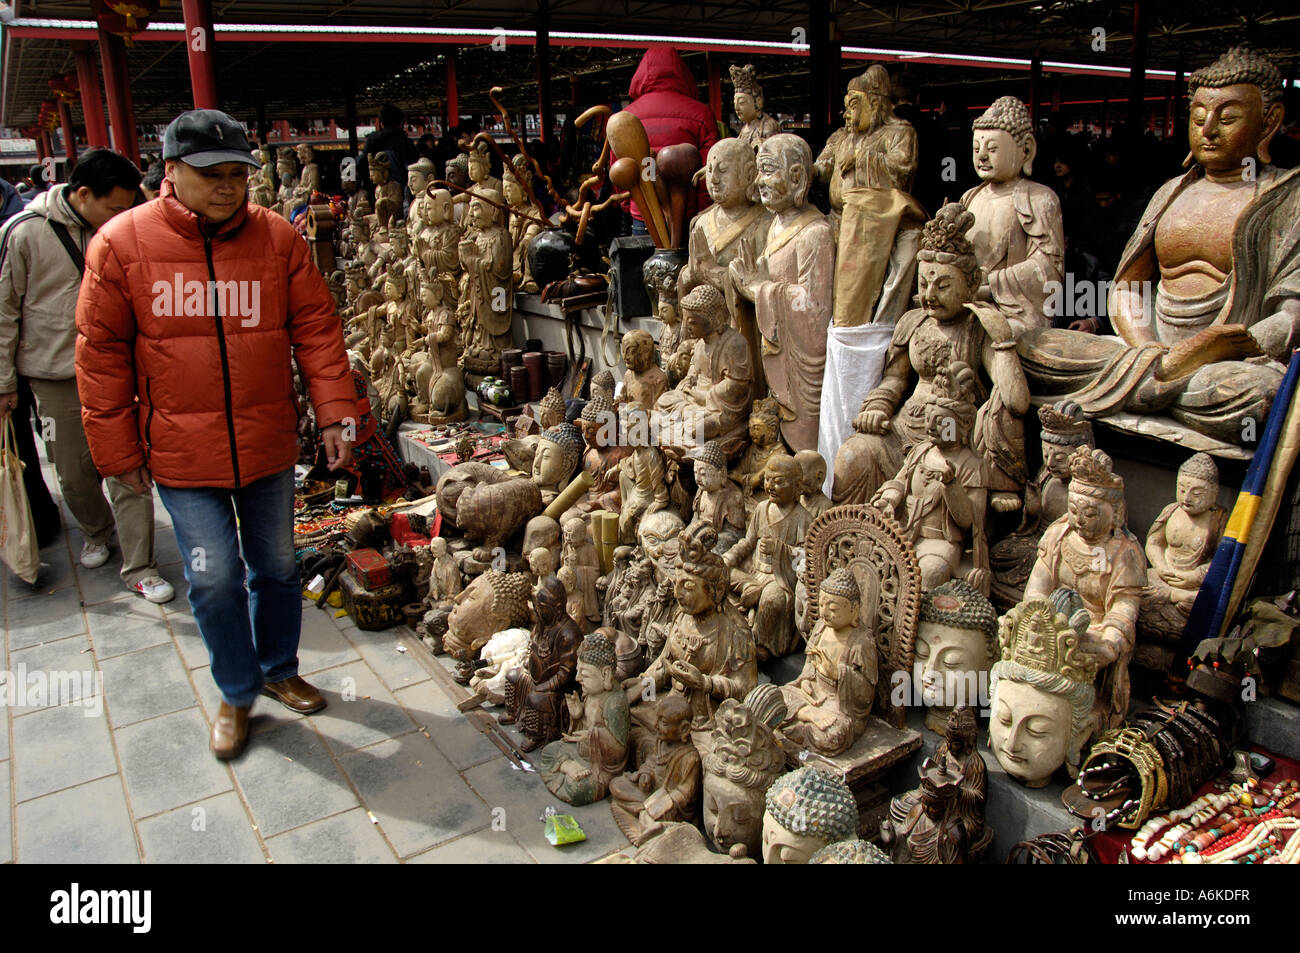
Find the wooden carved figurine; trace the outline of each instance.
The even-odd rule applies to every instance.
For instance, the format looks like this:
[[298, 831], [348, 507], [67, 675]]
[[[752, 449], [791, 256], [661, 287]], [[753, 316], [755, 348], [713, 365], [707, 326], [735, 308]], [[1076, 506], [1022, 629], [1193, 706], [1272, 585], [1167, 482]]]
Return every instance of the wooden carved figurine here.
[[618, 538], [620, 543], [629, 545], [635, 542], [638, 524], [646, 517], [668, 506], [669, 496], [665, 475], [666, 470], [662, 452], [652, 443], [648, 413], [639, 405], [632, 405], [627, 412], [626, 442], [632, 451], [619, 461], [617, 473], [621, 505], [618, 522]]
[[529, 617], [529, 580], [525, 574], [490, 571], [477, 577], [454, 598], [454, 605], [448, 620], [448, 631], [444, 639], [444, 648], [458, 663], [454, 678], [462, 684], [468, 684], [479, 652], [495, 633], [524, 623]]
[[541, 751], [537, 760], [541, 775], [549, 790], [563, 801], [576, 805], [590, 804], [605, 797], [611, 781], [622, 774], [626, 761], [630, 722], [626, 698], [615, 680], [615, 647], [604, 635], [594, 634], [586, 637], [578, 648], [576, 681], [581, 690], [564, 697], [568, 712], [568, 728], [558, 741], [550, 743]]
[[576, 585], [586, 609], [586, 618], [596, 623], [600, 618], [599, 599], [596, 590], [596, 581], [600, 574], [599, 556], [589, 534], [587, 523], [582, 518], [572, 518], [563, 525], [563, 544], [560, 561], [562, 566], [570, 568], [574, 573]]
[[732, 64], [729, 68], [730, 78], [734, 88], [733, 104], [737, 117], [743, 125], [737, 139], [756, 149], [769, 138], [781, 132], [780, 122], [764, 112], [763, 92], [752, 63], [741, 66]]
[[463, 364], [466, 371], [477, 374], [491, 374], [499, 368], [502, 348], [508, 346], [513, 314], [512, 273], [512, 258], [509, 234], [501, 223], [499, 210], [489, 202], [501, 203], [501, 193], [489, 190], [471, 200], [466, 217], [467, 226], [458, 247], [462, 273], [458, 309], [464, 344]]
[[697, 489], [693, 504], [693, 519], [708, 523], [718, 535], [717, 552], [724, 555], [745, 533], [747, 525], [744, 498], [738, 484], [728, 478], [725, 453], [719, 444], [711, 441], [694, 453], [694, 473]]
[[654, 722], [655, 738], [651, 752], [636, 771], [612, 780], [609, 786], [612, 813], [620, 829], [634, 845], [639, 845], [665, 822], [694, 820], [697, 815], [701, 784], [701, 757], [690, 737], [692, 726], [692, 708], [681, 695], [667, 695], [658, 703]]
[[298, 184], [298, 168], [297, 159], [294, 149], [288, 146], [281, 146], [277, 153], [276, 172], [280, 182], [280, 186], [277, 192], [277, 204], [276, 209], [284, 218], [288, 219], [293, 209], [293, 201]]
[[420, 301], [424, 314], [424, 327], [428, 329], [426, 344], [432, 371], [427, 391], [429, 423], [439, 424], [463, 420], [468, 411], [463, 374], [458, 363], [460, 348], [454, 308], [446, 301], [450, 284], [441, 276], [420, 270]]
[[1142, 548], [1127, 526], [1123, 479], [1114, 473], [1111, 458], [1102, 451], [1079, 447], [1072, 458], [1067, 514], [1048, 527], [1039, 545], [1039, 555], [1025, 590], [1025, 600], [1043, 599], [1062, 586], [1078, 593], [1092, 620], [1082, 640], [1082, 648], [1098, 659], [1100, 666], [1095, 709], [1098, 733], [1123, 725], [1130, 699], [1129, 664], [1135, 644], [1135, 626], [1143, 591], [1147, 584], [1146, 561]]
[[828, 757], [847, 750], [864, 730], [872, 707], [878, 675], [876, 643], [870, 620], [876, 616], [879, 595], [868, 593], [865, 600], [853, 572], [842, 568], [831, 572], [820, 586], [818, 604], [819, 620], [808, 643], [804, 668], [793, 682], [782, 687], [789, 721], [781, 727], [784, 735], [796, 744]]
[[922, 593], [914, 651], [914, 657], [922, 702], [926, 707], [926, 727], [943, 734], [953, 708], [980, 703], [979, 691], [992, 664], [998, 660], [997, 614], [989, 600], [978, 590], [961, 580], [952, 580]]
[[817, 447], [820, 398], [832, 304], [831, 294], [835, 267], [835, 238], [826, 217], [806, 200], [813, 176], [812, 154], [802, 137], [782, 133], [763, 142], [758, 153], [758, 189], [764, 206], [772, 215], [760, 257], [745, 240], [728, 268], [736, 293], [753, 303], [761, 344], [761, 363], [767, 383], [781, 410], [781, 434], [793, 451]]
[[572, 688], [577, 665], [577, 655], [581, 638], [577, 627], [566, 611], [564, 587], [555, 576], [541, 580], [534, 593], [537, 621], [532, 630], [527, 659], [524, 667], [508, 674], [506, 681], [506, 711], [498, 720], [503, 724], [518, 724], [526, 739], [520, 750], [530, 751], [560, 737], [566, 705], [563, 698]]
[[768, 461], [775, 456], [786, 455], [780, 439], [780, 420], [779, 407], [774, 399], [766, 398], [754, 402], [749, 421], [750, 442], [728, 476], [740, 487], [747, 515], [752, 512], [756, 504], [766, 499], [766, 493], [763, 487]]
[[803, 475], [800, 502], [808, 512], [811, 519], [815, 519], [832, 506], [830, 499], [824, 493], [827, 475], [827, 460], [816, 450], [799, 450], [793, 457], [800, 465]]
[[620, 345], [622, 360], [627, 369], [624, 376], [624, 386], [617, 400], [617, 404], [634, 403], [644, 408], [652, 408], [668, 387], [668, 377], [655, 361], [655, 342], [649, 332], [639, 329], [635, 329], [625, 334]]
[[785, 656], [793, 650], [798, 638], [794, 623], [795, 560], [802, 547], [811, 520], [798, 500], [803, 471], [791, 456], [779, 455], [769, 459], [764, 476], [768, 499], [758, 503], [749, 519], [745, 536], [727, 551], [724, 561], [733, 568], [732, 585], [743, 608], [750, 611], [755, 641], [760, 659]]
[[760, 853], [765, 792], [785, 767], [785, 755], [773, 729], [787, 716], [781, 690], [771, 683], [758, 686], [747, 695], [743, 703], [734, 699], [725, 700], [718, 710], [707, 748], [703, 756], [703, 799], [702, 822], [710, 841], [717, 850], [729, 854], [739, 844], [748, 856], [757, 857]]
[[961, 796], [964, 777], [948, 759], [929, 758], [920, 767], [920, 787], [908, 800], [910, 807], [902, 817], [894, 816], [902, 798], [891, 804], [890, 816], [881, 821], [880, 836], [882, 843], [891, 848], [893, 863], [898, 864], [963, 864], [968, 862], [970, 845], [961, 814]]

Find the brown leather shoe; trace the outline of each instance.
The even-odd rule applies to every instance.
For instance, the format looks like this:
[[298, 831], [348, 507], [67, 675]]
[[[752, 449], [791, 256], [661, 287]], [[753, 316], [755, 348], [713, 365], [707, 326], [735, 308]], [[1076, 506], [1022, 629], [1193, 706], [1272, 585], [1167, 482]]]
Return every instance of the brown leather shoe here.
[[213, 724], [210, 739], [210, 749], [218, 759], [227, 760], [238, 757], [246, 746], [249, 734], [249, 717], [250, 707], [238, 707], [232, 706], [223, 701]]
[[281, 681], [265, 684], [262, 694], [280, 701], [284, 706], [292, 711], [303, 714], [311, 714], [319, 711], [326, 707], [326, 701], [320, 692], [299, 676], [295, 675]]

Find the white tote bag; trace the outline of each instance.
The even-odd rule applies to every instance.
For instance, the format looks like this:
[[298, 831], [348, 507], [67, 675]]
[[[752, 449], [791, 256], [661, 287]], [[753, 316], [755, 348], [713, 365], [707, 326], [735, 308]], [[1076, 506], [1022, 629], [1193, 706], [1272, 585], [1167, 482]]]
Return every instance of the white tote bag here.
[[5, 562], [14, 573], [30, 585], [35, 583], [40, 569], [39, 553], [34, 523], [23, 479], [24, 465], [18, 454], [12, 412], [6, 418], [0, 438], [0, 552]]

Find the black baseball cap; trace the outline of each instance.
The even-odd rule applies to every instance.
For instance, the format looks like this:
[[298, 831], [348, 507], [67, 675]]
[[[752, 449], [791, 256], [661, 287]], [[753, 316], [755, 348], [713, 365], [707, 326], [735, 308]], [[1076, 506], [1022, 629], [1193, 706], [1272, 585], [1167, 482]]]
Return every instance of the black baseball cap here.
[[218, 110], [198, 109], [183, 113], [170, 123], [163, 135], [163, 160], [179, 159], [192, 166], [203, 168], [226, 162], [241, 162], [260, 169], [261, 164], [253, 155], [242, 126], [229, 115]]

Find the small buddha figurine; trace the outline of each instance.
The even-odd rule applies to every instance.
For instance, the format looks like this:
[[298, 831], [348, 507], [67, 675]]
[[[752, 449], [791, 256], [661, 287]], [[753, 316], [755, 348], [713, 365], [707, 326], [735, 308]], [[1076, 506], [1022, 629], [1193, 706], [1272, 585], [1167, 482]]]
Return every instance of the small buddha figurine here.
[[429, 201], [426, 192], [429, 184], [436, 176], [436, 166], [428, 157], [422, 156], [418, 160], [406, 167], [407, 178], [406, 185], [410, 198], [407, 203], [405, 217], [408, 224], [408, 229], [413, 239], [424, 223], [420, 213], [422, 203]]
[[549, 505], [568, 484], [580, 465], [583, 445], [581, 434], [573, 424], [561, 423], [543, 432], [540, 436], [532, 464], [532, 480], [539, 488], [543, 505]]
[[976, 409], [970, 397], [976, 385], [973, 370], [957, 361], [948, 372], [938, 372], [926, 409], [926, 439], [912, 446], [897, 476], [883, 485], [871, 503], [899, 522], [915, 548], [922, 575], [922, 590], [932, 589], [955, 577], [969, 538], [973, 565], [965, 580], [982, 592], [987, 592], [991, 581], [985, 533], [986, 483], [984, 461], [969, 447], [968, 440], [976, 420]]
[[612, 812], [616, 823], [632, 844], [638, 846], [665, 822], [680, 821], [690, 822], [696, 819], [701, 786], [701, 756], [691, 740], [692, 708], [681, 695], [667, 695], [658, 702], [655, 713], [655, 740], [650, 754], [635, 771], [613, 779], [609, 785]]
[[659, 360], [668, 378], [670, 388], [676, 386], [688, 371], [693, 342], [687, 343], [683, 333], [679, 304], [678, 279], [687, 266], [679, 269], [669, 260], [651, 256], [643, 266], [643, 280], [651, 302], [652, 315], [660, 322], [659, 349]]
[[551, 575], [556, 574], [557, 562], [557, 554], [550, 549], [543, 547], [536, 547], [528, 551], [527, 558], [528, 573], [534, 587], [537, 583]]
[[876, 618], [878, 595], [869, 593], [865, 606], [859, 584], [851, 569], [839, 568], [828, 574], [818, 589], [818, 622], [809, 640], [803, 670], [795, 680], [782, 688], [789, 720], [781, 730], [792, 742], [826, 756], [835, 756], [850, 748], [865, 728], [873, 704], [878, 676], [878, 656], [870, 620]]
[[1266, 55], [1248, 47], [1236, 47], [1188, 77], [1188, 171], [1156, 190], [1122, 254], [1106, 307], [1117, 336], [1105, 337], [1053, 328], [1036, 329], [1023, 336], [1018, 347], [1036, 393], [1070, 395], [1090, 418], [1122, 413], [1167, 414], [1183, 425], [1224, 442], [1250, 444], [1255, 431], [1244, 422], [1265, 420], [1293, 349], [1300, 340], [1300, 296], [1295, 293], [1300, 275], [1289, 236], [1300, 214], [1300, 174], [1273, 166], [1269, 146], [1284, 121], [1284, 79]]
[[1177, 642], [1185, 626], [1193, 604], [1204, 580], [1228, 519], [1226, 510], [1218, 505], [1219, 473], [1213, 458], [1206, 453], [1197, 453], [1184, 462], [1178, 471], [1175, 502], [1166, 506], [1152, 524], [1147, 537], [1145, 551], [1150, 564], [1148, 587], [1143, 593], [1138, 622], [1138, 631], [1166, 642]]
[[674, 593], [680, 559], [682, 533], [685, 527], [680, 516], [672, 510], [663, 509], [643, 518], [636, 530], [638, 549], [649, 572], [632, 603], [633, 608], [625, 613], [625, 619], [637, 627], [633, 633], [641, 646], [647, 665], [660, 657], [676, 619], [679, 606]]
[[1052, 284], [1063, 282], [1065, 245], [1060, 204], [1054, 189], [1029, 179], [1037, 148], [1028, 107], [1013, 95], [996, 99], [973, 124], [973, 164], [982, 183], [964, 194], [960, 203], [975, 216], [970, 237], [991, 298], [1005, 316], [1017, 337], [1029, 328], [1050, 327], [1055, 317], [1051, 299]]
[[644, 408], [653, 407], [658, 399], [668, 388], [668, 377], [655, 362], [655, 343], [649, 332], [639, 329], [634, 329], [623, 336], [620, 346], [622, 360], [627, 369], [624, 376], [623, 388], [617, 400], [617, 404], [634, 403]]
[[730, 477], [742, 490], [746, 513], [750, 513], [758, 503], [766, 499], [766, 494], [763, 488], [768, 461], [774, 456], [785, 454], [780, 438], [780, 421], [778, 404], [773, 400], [766, 398], [754, 402], [749, 421], [750, 442], [740, 459], [730, 473]]
[[250, 201], [259, 206], [267, 208], [273, 208], [276, 200], [276, 192], [274, 174], [274, 166], [269, 147], [263, 146], [254, 153], [261, 163], [260, 170], [252, 174], [249, 179], [249, 191]]
[[368, 169], [371, 181], [374, 187], [374, 204], [375, 214], [380, 224], [386, 228], [395, 219], [401, 220], [404, 202], [401, 186], [392, 179], [391, 161], [388, 152], [373, 152], [368, 155]]
[[463, 374], [458, 363], [460, 348], [455, 309], [446, 301], [451, 285], [444, 278], [421, 269], [419, 273], [420, 303], [423, 310], [423, 326], [427, 328], [426, 343], [432, 371], [427, 392], [430, 424], [439, 424], [463, 420], [468, 411]]
[[806, 864], [813, 854], [832, 843], [857, 837], [859, 830], [859, 813], [856, 799], [846, 783], [839, 777], [808, 765], [779, 777], [766, 791], [762, 831], [762, 855], [764, 864]]
[[917, 166], [917, 135], [910, 123], [894, 115], [888, 72], [877, 63], [849, 82], [844, 101], [844, 126], [831, 134], [816, 162], [817, 177], [828, 184], [831, 209], [828, 219], [834, 233], [837, 251], [833, 278], [834, 326], [857, 326], [869, 323], [895, 324], [906, 307], [915, 270], [917, 243], [926, 214], [910, 193]]
[[994, 544], [990, 551], [990, 562], [993, 573], [992, 598], [1005, 609], [1020, 602], [1037, 554], [1038, 542], [1046, 528], [1066, 513], [1070, 455], [1079, 446], [1094, 446], [1092, 426], [1084, 417], [1079, 406], [1070, 400], [1041, 406], [1038, 411], [1041, 428], [1041, 452], [1043, 463], [1035, 479], [1026, 485], [1021, 525], [1010, 535]]
[[[561, 565], [555, 574], [560, 580], [565, 590], [565, 600], [566, 611], [577, 626], [580, 634], [584, 635], [592, 631], [594, 627], [588, 617], [592, 610], [589, 608], [583, 592], [578, 584], [576, 575], [572, 567]], [[600, 609], [596, 608], [597, 614]]]
[[491, 174], [491, 153], [487, 143], [481, 141], [474, 144], [469, 152], [467, 160], [467, 170], [469, 181], [468, 191], [458, 194], [455, 200], [459, 203], [471, 202], [473, 195], [484, 195], [490, 192], [497, 193], [492, 197], [500, 202], [503, 189], [503, 181]]
[[[712, 727], [715, 708], [726, 698], [742, 699], [758, 682], [753, 636], [742, 617], [725, 607], [731, 568], [714, 550], [717, 535], [709, 525], [696, 522], [681, 533], [673, 593], [679, 608], [671, 623], [663, 650], [640, 678], [623, 683], [633, 704], [633, 720], [643, 725], [650, 720], [649, 712], [666, 697], [683, 697], [690, 706], [692, 727], [700, 731]], [[659, 694], [659, 703], [640, 699], [650, 683]]]
[[911, 801], [910, 809], [901, 820], [894, 817], [895, 804], [891, 804], [891, 814], [881, 821], [880, 839], [892, 852], [892, 859], [894, 864], [963, 864], [968, 862], [970, 845], [960, 813], [960, 799], [963, 774], [954, 771], [949, 761], [930, 758], [923, 763], [920, 770], [920, 787]]
[[445, 189], [438, 189], [428, 196], [424, 196], [416, 212], [419, 217], [420, 226], [413, 245], [423, 267], [440, 275], [452, 275], [452, 296], [454, 300], [460, 266], [458, 247], [461, 235], [461, 229], [452, 218], [451, 193]]
[[564, 587], [557, 577], [552, 576], [540, 581], [534, 593], [537, 621], [532, 629], [527, 660], [524, 666], [508, 674], [506, 681], [506, 711], [498, 720], [503, 724], [518, 724], [526, 739], [520, 750], [530, 751], [560, 737], [565, 695], [572, 689], [580, 640], [578, 628], [566, 612]]
[[627, 411], [626, 441], [631, 452], [619, 460], [617, 473], [620, 503], [618, 526], [618, 539], [623, 545], [635, 543], [638, 523], [646, 517], [668, 506], [669, 496], [665, 475], [666, 469], [662, 452], [653, 443], [650, 432], [650, 418], [642, 406], [633, 404]]
[[917, 286], [920, 307], [903, 315], [894, 330], [880, 384], [869, 393], [852, 425], [857, 432], [840, 446], [833, 460], [834, 479], [831, 497], [835, 504], [867, 502], [883, 482], [895, 476], [910, 448], [925, 437], [926, 406], [938, 372], [960, 362], [983, 373], [975, 403], [986, 406], [971, 439], [972, 447], [987, 460], [990, 504], [995, 511], [1011, 511], [1020, 505], [1018, 495], [1027, 478], [1022, 416], [1030, 407], [1030, 397], [1010, 324], [996, 307], [975, 298], [982, 274], [967, 234], [975, 218], [957, 203], [945, 205], [924, 228], [918, 257]]
[[800, 466], [803, 473], [800, 501], [809, 514], [810, 520], [814, 520], [831, 507], [832, 503], [823, 491], [827, 476], [827, 461], [817, 450], [810, 449], [797, 451], [793, 457]]
[[446, 539], [442, 537], [433, 537], [428, 548], [433, 560], [428, 582], [427, 602], [431, 605], [448, 603], [461, 593], [464, 587], [462, 574], [455, 560], [448, 551]]
[[733, 569], [732, 585], [739, 597], [740, 605], [751, 612], [752, 626], [760, 660], [787, 655], [794, 649], [798, 636], [794, 623], [794, 598], [797, 575], [793, 565], [802, 549], [811, 520], [798, 499], [803, 479], [802, 470], [792, 457], [777, 454], [768, 460], [765, 471], [765, 488], [769, 498], [757, 504], [749, 519], [745, 536], [729, 549], [723, 558]]
[[560, 561], [562, 566], [570, 568], [574, 572], [576, 585], [586, 608], [586, 617], [594, 623], [600, 620], [599, 599], [596, 590], [596, 581], [600, 574], [600, 563], [596, 548], [590, 537], [587, 524], [582, 518], [573, 518], [563, 524], [563, 542]]
[[629, 442], [620, 439], [618, 416], [611, 401], [601, 393], [587, 402], [582, 411], [578, 425], [586, 443], [582, 466], [592, 477], [592, 483], [585, 500], [576, 505], [576, 509], [585, 513], [599, 509], [618, 513], [621, 505], [620, 488], [621, 462], [633, 452]]
[[992, 664], [999, 659], [997, 636], [997, 613], [987, 598], [963, 580], [951, 580], [934, 589], [923, 591], [918, 615], [919, 621], [914, 644], [915, 665], [919, 668], [922, 701], [926, 706], [926, 727], [937, 733], [944, 733], [953, 707], [976, 704], [979, 700], [979, 689]]
[[523, 573], [503, 573], [490, 570], [477, 577], [455, 597], [444, 642], [445, 651], [459, 662], [453, 677], [461, 684], [468, 684], [479, 652], [495, 633], [525, 623], [529, 616], [529, 579]]
[[1123, 725], [1130, 698], [1129, 663], [1135, 645], [1135, 626], [1143, 591], [1147, 584], [1146, 561], [1142, 548], [1127, 526], [1123, 479], [1114, 473], [1111, 458], [1102, 451], [1079, 447], [1071, 458], [1067, 514], [1048, 527], [1040, 542], [1038, 558], [1025, 589], [1025, 600], [1043, 599], [1059, 588], [1066, 587], [1079, 593], [1092, 621], [1081, 641], [1081, 648], [1095, 657], [1100, 665], [1095, 709], [1098, 733]]
[[720, 852], [729, 853], [739, 844], [747, 856], [758, 856], [760, 851], [765, 792], [778, 775], [784, 771], [785, 755], [773, 729], [787, 717], [781, 690], [770, 682], [755, 687], [742, 702], [729, 698], [719, 706], [707, 748], [703, 756], [703, 786], [702, 823], [711, 843]]
[[780, 122], [764, 112], [763, 92], [752, 63], [741, 66], [732, 64], [729, 68], [730, 76], [734, 88], [733, 106], [742, 126], [737, 138], [756, 150], [767, 139], [781, 132]]
[[319, 168], [314, 157], [314, 149], [310, 144], [302, 143], [297, 146], [296, 153], [301, 169], [299, 180], [291, 203], [295, 208], [309, 203], [313, 194], [321, 191], [321, 177]]
[[385, 313], [387, 326], [393, 330], [395, 346], [397, 355], [407, 355], [422, 346], [425, 333], [418, 306], [413, 293], [411, 277], [403, 267], [395, 265], [387, 271], [384, 280]]
[[550, 792], [567, 803], [579, 806], [593, 803], [606, 797], [611, 781], [622, 775], [626, 763], [630, 722], [626, 698], [615, 680], [615, 647], [605, 636], [597, 633], [585, 637], [578, 650], [576, 679], [581, 695], [575, 692], [564, 697], [569, 717], [569, 728], [559, 739], [543, 748], [536, 760], [539, 771]]
[[471, 200], [466, 217], [467, 226], [457, 247], [462, 270], [458, 307], [458, 317], [462, 330], [464, 346], [463, 366], [469, 373], [490, 374], [499, 370], [502, 348], [509, 345], [513, 314], [512, 275], [512, 256], [509, 234], [501, 223], [500, 212], [491, 202], [501, 203], [500, 192], [486, 190]]
[[280, 182], [280, 186], [277, 192], [277, 203], [276, 210], [287, 220], [293, 210], [293, 200], [298, 184], [298, 166], [295, 151], [291, 146], [281, 146], [277, 153], [276, 172]]
[[758, 355], [770, 393], [779, 405], [781, 436], [794, 451], [817, 447], [822, 383], [832, 308], [832, 289], [835, 279], [835, 238], [829, 221], [806, 199], [813, 179], [813, 157], [806, 141], [792, 134], [779, 134], [765, 141], [758, 149], [758, 185], [764, 207], [772, 214], [760, 257], [749, 242], [743, 242], [727, 269], [737, 295], [753, 304], [760, 342]]
[[711, 441], [694, 453], [694, 476], [698, 488], [693, 503], [693, 519], [710, 524], [718, 535], [717, 552], [724, 555], [746, 532], [747, 522], [743, 495], [738, 485], [728, 478], [725, 453], [717, 442]]
[[536, 220], [536, 210], [517, 171], [513, 169], [505, 169], [502, 179], [503, 198], [510, 209], [509, 228], [513, 252], [513, 283], [518, 291], [530, 294], [538, 292], [538, 285], [531, 275], [527, 255], [532, 240], [543, 230]]
[[693, 447], [731, 434], [744, 426], [752, 404], [753, 363], [748, 342], [730, 326], [723, 296], [718, 289], [710, 285], [701, 285], [689, 293], [679, 304], [687, 336], [695, 340], [688, 372], [679, 385], [661, 395], [655, 407], [662, 444], [666, 446]]
[[1000, 765], [1010, 775], [1032, 788], [1044, 787], [1058, 768], [1065, 764], [1072, 778], [1077, 776], [1084, 746], [1095, 726], [1094, 705], [1097, 658], [1081, 647], [1092, 619], [1077, 592], [1059, 588], [1046, 599], [1026, 599], [999, 620], [1000, 659], [990, 671], [990, 745]]

